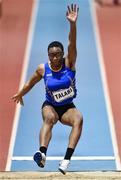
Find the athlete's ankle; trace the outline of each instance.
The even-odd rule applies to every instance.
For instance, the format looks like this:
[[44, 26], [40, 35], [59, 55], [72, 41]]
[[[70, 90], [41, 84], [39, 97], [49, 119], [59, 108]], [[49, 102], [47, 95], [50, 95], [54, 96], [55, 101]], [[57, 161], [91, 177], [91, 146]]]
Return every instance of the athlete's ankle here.
[[69, 160], [70, 160], [74, 151], [74, 149], [72, 148], [67, 148], [66, 153], [64, 159]]
[[48, 149], [44, 146], [41, 146], [39, 149], [41, 152], [45, 154], [46, 157], [47, 150]]

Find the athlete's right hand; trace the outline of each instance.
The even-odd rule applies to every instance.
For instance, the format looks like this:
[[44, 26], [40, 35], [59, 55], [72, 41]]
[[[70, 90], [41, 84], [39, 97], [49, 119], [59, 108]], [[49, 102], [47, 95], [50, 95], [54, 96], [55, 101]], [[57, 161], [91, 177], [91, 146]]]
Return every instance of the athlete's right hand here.
[[19, 103], [22, 105], [24, 105], [23, 99], [21, 95], [19, 94], [20, 93], [16, 94], [12, 97], [11, 98], [14, 102]]

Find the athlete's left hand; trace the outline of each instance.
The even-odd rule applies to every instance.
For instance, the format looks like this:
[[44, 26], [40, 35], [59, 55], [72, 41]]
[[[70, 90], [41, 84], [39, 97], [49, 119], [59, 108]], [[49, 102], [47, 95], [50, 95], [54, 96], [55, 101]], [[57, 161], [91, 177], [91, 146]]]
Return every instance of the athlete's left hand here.
[[77, 19], [79, 10], [79, 6], [78, 8], [76, 4], [71, 4], [71, 6], [68, 6], [68, 10], [66, 14], [66, 16], [69, 21], [70, 22], [75, 23]]

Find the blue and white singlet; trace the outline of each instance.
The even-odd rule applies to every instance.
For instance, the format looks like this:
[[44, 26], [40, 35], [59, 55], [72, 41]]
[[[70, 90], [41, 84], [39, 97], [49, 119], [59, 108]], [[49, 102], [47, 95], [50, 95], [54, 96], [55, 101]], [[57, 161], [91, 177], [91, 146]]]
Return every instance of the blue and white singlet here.
[[45, 65], [45, 68], [44, 79], [46, 94], [46, 100], [52, 104], [56, 106], [70, 104], [76, 96], [77, 92], [75, 85], [75, 71], [74, 71], [67, 67], [66, 67], [64, 63], [63, 66], [61, 70], [57, 72], [52, 71], [49, 66], [47, 62]]

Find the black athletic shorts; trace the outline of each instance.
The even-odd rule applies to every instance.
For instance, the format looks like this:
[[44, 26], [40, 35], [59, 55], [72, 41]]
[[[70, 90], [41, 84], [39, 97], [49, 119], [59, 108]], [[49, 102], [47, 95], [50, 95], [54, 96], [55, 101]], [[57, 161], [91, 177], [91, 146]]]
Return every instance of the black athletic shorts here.
[[76, 108], [76, 107], [72, 101], [72, 103], [60, 106], [55, 106], [49, 102], [48, 101], [44, 101], [44, 104], [43, 102], [42, 108], [48, 105], [52, 106], [57, 113], [59, 117], [59, 119], [60, 121], [62, 116], [68, 109], [72, 108]]

